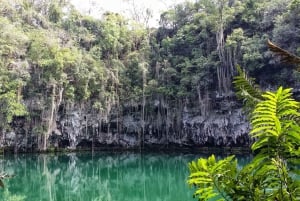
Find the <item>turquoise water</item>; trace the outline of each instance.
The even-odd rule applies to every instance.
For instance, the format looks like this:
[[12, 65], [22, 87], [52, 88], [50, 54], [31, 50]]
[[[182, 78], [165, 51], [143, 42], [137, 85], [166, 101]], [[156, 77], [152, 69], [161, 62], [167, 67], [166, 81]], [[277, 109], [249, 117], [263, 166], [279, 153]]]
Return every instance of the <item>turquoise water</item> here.
[[[192, 198], [193, 190], [188, 187], [186, 180], [188, 174], [187, 163], [203, 155], [195, 154], [167, 154], [113, 153], [74, 153], [54, 155], [32, 155], [28, 154], [15, 156], [7, 156], [0, 158], [0, 169], [11, 175], [15, 175], [13, 178], [5, 179], [5, 189], [0, 189], [0, 198], [4, 201], [188, 201], [197, 200]], [[241, 163], [246, 163], [247, 158], [242, 158]]]

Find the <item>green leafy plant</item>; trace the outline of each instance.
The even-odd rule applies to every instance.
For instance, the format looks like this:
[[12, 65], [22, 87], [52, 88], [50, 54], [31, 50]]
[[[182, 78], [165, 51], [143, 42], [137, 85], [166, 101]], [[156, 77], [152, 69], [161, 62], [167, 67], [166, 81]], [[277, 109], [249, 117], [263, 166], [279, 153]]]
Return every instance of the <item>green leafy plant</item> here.
[[252, 161], [242, 169], [238, 169], [236, 160], [231, 156], [221, 160], [216, 161], [214, 155], [206, 159], [202, 158], [195, 162], [189, 163], [190, 175], [188, 179], [188, 183], [196, 187], [195, 195], [202, 201], [219, 200], [219, 201], [240, 200], [264, 200], [289, 201], [300, 200], [300, 189], [299, 172], [296, 171], [299, 164], [300, 131], [299, 122], [299, 103], [292, 98], [291, 89], [283, 89], [281, 86], [275, 93], [269, 92], [262, 94], [262, 100], [257, 103], [252, 113], [251, 123], [252, 127], [250, 135], [256, 139], [251, 148], [255, 155]]
[[220, 200], [227, 200], [228, 196], [225, 189], [229, 186], [233, 185], [232, 182], [233, 182], [232, 178], [236, 175], [237, 171], [237, 160], [234, 160], [234, 156], [228, 157], [226, 159], [217, 161], [214, 154], [207, 159], [201, 158], [196, 162], [192, 161], [189, 165], [189, 168], [191, 173], [188, 182], [191, 185], [196, 185], [198, 188], [194, 195], [199, 196], [199, 200], [208, 200], [214, 198]]
[[281, 86], [276, 93], [268, 92], [262, 95], [265, 100], [258, 103], [255, 108], [251, 121], [252, 129], [250, 133], [252, 136], [257, 138], [255, 143], [252, 146], [252, 150], [259, 153], [265, 157], [277, 157], [289, 159], [291, 158], [291, 154], [296, 150], [299, 145], [300, 139], [300, 128], [298, 122], [299, 117], [300, 113], [298, 112], [299, 108], [299, 103], [292, 98], [291, 89], [283, 89]]
[[247, 75], [245, 71], [238, 65], [236, 67], [238, 74], [238, 75], [234, 77], [233, 84], [236, 91], [236, 94], [237, 98], [243, 101], [245, 105], [246, 110], [249, 112], [254, 108], [256, 104], [262, 100], [262, 93], [263, 93], [260, 89], [258, 85], [255, 84], [255, 79], [248, 76]]

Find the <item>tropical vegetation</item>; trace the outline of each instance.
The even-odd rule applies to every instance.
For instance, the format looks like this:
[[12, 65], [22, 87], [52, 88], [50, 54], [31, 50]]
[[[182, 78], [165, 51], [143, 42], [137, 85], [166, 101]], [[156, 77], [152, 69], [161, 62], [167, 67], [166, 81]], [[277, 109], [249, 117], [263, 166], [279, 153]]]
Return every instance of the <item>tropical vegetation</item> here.
[[[39, 0], [2, 0], [0, 6], [0, 23], [1, 27], [0, 38], [0, 132], [5, 142], [5, 134], [14, 129], [15, 125], [22, 124], [22, 135], [35, 140], [37, 145], [28, 145], [40, 150], [49, 149], [49, 138], [59, 130], [59, 117], [68, 115], [76, 109], [86, 114], [86, 135], [110, 131], [117, 135], [128, 132], [122, 123], [122, 117], [129, 114], [139, 123], [139, 127], [130, 132], [137, 136], [142, 147], [145, 140], [147, 126], [151, 125], [152, 132], [167, 138], [171, 135], [178, 140], [182, 135], [182, 114], [186, 108], [191, 108], [203, 117], [208, 116], [214, 107], [218, 107], [214, 101], [218, 98], [234, 98], [232, 91], [232, 78], [236, 73], [234, 66], [241, 64], [250, 75], [256, 77], [259, 84], [264, 88], [282, 85], [297, 87], [299, 74], [292, 68], [280, 68], [266, 45], [266, 40], [270, 39], [275, 43], [293, 53], [299, 53], [300, 33], [300, 4], [299, 0], [233, 0], [216, 1], [204, 0], [175, 5], [161, 14], [159, 26], [152, 28], [147, 25], [116, 13], [106, 12], [98, 19], [80, 13], [66, 0], [43, 1]], [[98, 119], [96, 122], [89, 119]]]
[[[222, 106], [216, 105], [216, 99], [231, 99], [242, 98], [246, 101], [252, 127], [251, 134], [255, 139], [252, 147], [255, 157], [249, 165], [239, 168], [233, 156], [219, 161], [213, 156], [190, 163], [191, 175], [188, 182], [197, 188], [195, 195], [201, 200], [219, 199], [224, 200], [299, 200], [299, 175], [296, 170], [299, 165], [299, 103], [292, 95], [292, 90], [286, 87], [299, 88], [299, 73], [288, 64], [279, 64], [266, 44], [268, 39], [274, 42], [273, 48], [275, 43], [287, 51], [283, 59], [300, 52], [300, 0], [212, 0], [189, 1], [176, 5], [161, 13], [159, 26], [152, 28], [146, 23], [150, 13], [146, 11], [147, 15], [143, 24], [139, 16], [133, 16], [134, 20], [116, 13], [106, 12], [98, 19], [81, 13], [67, 0], [0, 0], [0, 127], [1, 143], [5, 145], [6, 134], [14, 130], [16, 125], [21, 125], [23, 138], [35, 140], [36, 144], [25, 144], [39, 150], [48, 150], [50, 137], [59, 130], [59, 116], [67, 116], [75, 110], [82, 111], [86, 124], [85, 135], [92, 135], [110, 131], [117, 136], [130, 132], [137, 137], [142, 148], [147, 136], [147, 122], [151, 122], [152, 132], [168, 139], [170, 134], [181, 140], [185, 108], [191, 108], [204, 119], [211, 114], [213, 108]], [[129, 114], [140, 126], [131, 131], [124, 129], [123, 117]], [[263, 90], [258, 90], [253, 81], [247, 81], [245, 72], [254, 77]], [[232, 78], [238, 74], [234, 81], [237, 93], [233, 93]], [[275, 93], [269, 90], [280, 87]], [[237, 63], [244, 67], [236, 69]]]

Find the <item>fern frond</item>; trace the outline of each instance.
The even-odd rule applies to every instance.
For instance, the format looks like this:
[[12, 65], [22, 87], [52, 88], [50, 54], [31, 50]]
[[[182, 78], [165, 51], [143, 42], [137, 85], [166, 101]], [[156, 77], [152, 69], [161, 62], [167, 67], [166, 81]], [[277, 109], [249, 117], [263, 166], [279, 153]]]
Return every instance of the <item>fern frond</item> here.
[[253, 78], [248, 77], [246, 73], [243, 71], [239, 65], [236, 66], [236, 67], [238, 74], [238, 75], [233, 78], [233, 82], [236, 93], [238, 99], [243, 100], [246, 104], [245, 103], [246, 109], [252, 110], [256, 104], [262, 100], [262, 92], [259, 88], [259, 86], [255, 84], [255, 79]]
[[206, 201], [214, 200], [218, 200], [223, 201], [228, 200], [224, 188], [229, 184], [227, 183], [232, 183], [234, 179], [237, 172], [237, 162], [233, 156], [228, 157], [222, 160], [217, 161], [214, 154], [207, 159], [201, 158], [196, 161], [189, 163], [190, 175], [187, 182], [191, 185], [195, 186], [197, 189], [194, 194], [196, 196], [201, 200]]
[[252, 129], [250, 133], [253, 137], [257, 138], [256, 141], [252, 146], [252, 151], [258, 151], [266, 153], [273, 152], [280, 152], [279, 155], [288, 153], [295, 149], [300, 145], [300, 141], [296, 141], [296, 144], [289, 144], [288, 141], [294, 142], [297, 138], [296, 133], [300, 135], [300, 130], [297, 125], [297, 121], [299, 118], [300, 113], [298, 112], [299, 108], [299, 103], [292, 98], [292, 89], [283, 89], [281, 86], [275, 93], [271, 92], [267, 92], [262, 95], [263, 101], [259, 102], [256, 106], [253, 112], [251, 120]]

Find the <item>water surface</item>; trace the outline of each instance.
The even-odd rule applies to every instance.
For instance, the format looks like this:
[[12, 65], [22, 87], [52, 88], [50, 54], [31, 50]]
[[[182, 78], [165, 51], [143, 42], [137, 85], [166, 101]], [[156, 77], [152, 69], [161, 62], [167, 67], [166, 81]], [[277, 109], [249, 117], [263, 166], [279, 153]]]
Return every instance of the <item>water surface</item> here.
[[[188, 175], [187, 163], [203, 155], [195, 154], [166, 154], [114, 153], [100, 152], [95, 154], [87, 153], [74, 153], [53, 155], [45, 155], [29, 154], [14, 156], [6, 156], [1, 158], [0, 170], [15, 176], [13, 178], [5, 180], [5, 189], [0, 189], [0, 200], [7, 201], [188, 201], [197, 200], [192, 198], [193, 191], [186, 183], [186, 179]], [[243, 157], [240, 163], [245, 163], [248, 159]]]

